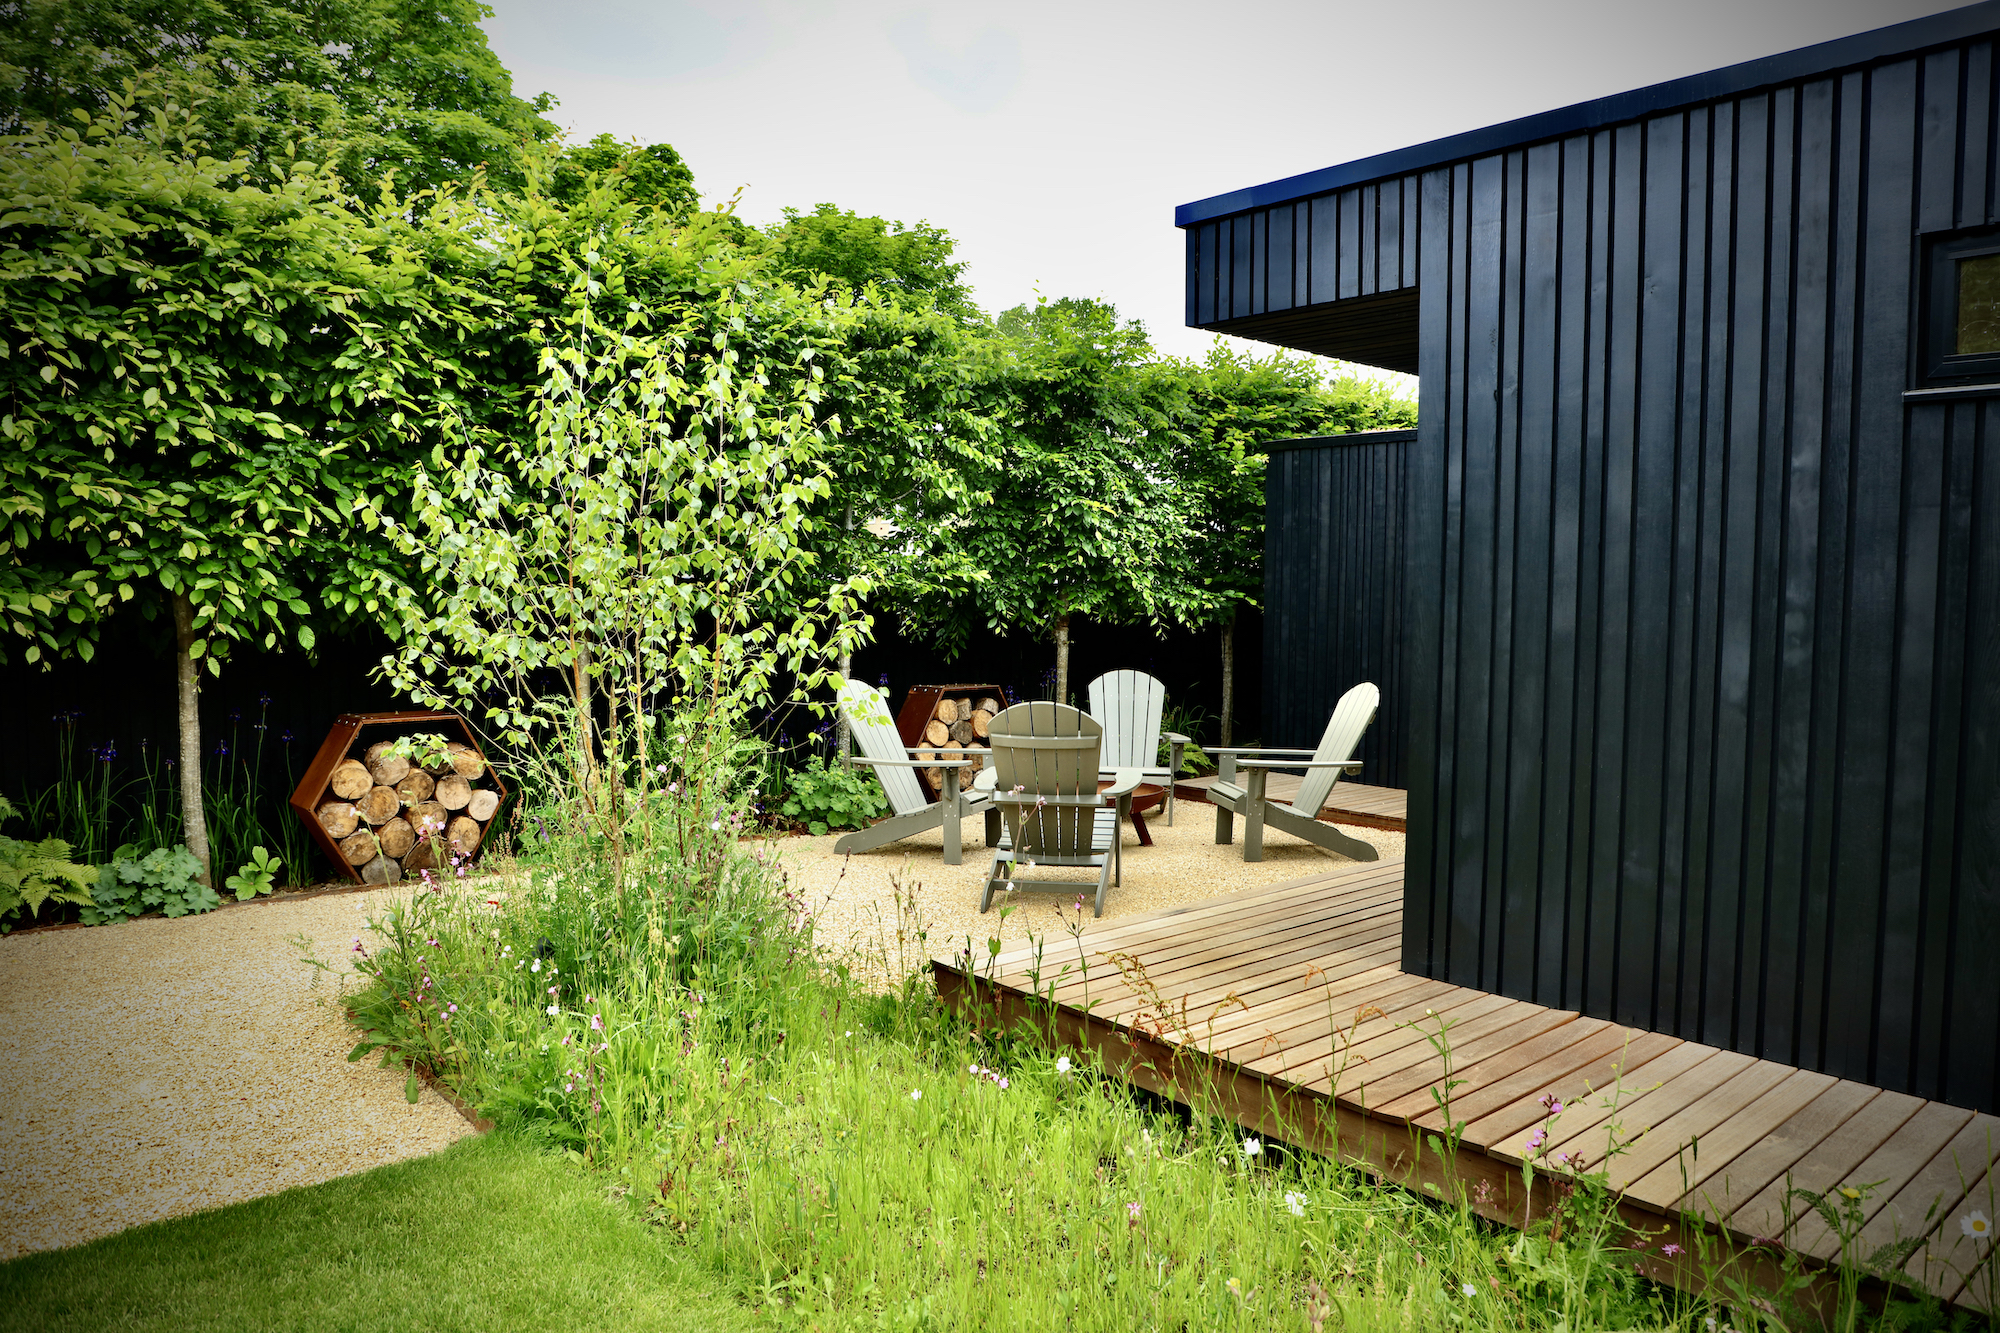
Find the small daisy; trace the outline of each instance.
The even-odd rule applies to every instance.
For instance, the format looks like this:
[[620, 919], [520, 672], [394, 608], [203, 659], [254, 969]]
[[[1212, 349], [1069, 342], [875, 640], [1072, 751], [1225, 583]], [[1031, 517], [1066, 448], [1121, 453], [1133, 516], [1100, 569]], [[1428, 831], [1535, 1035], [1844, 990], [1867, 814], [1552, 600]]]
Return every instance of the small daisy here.
[[551, 1017], [558, 1016], [560, 1011], [558, 1005], [554, 1004], [549, 1004], [546, 1009], [546, 1014]]
[[922, 1096], [921, 1089], [913, 1089], [910, 1095], [912, 1101], [920, 1101]]
[[1056, 1062], [1056, 1071], [1061, 1075], [1067, 1076], [1073, 1067], [1070, 1058], [1066, 1056], [1060, 1056]]
[[1463, 1284], [1461, 1290], [1463, 1295], [1468, 1298], [1474, 1297], [1477, 1293], [1477, 1287], [1473, 1284], [1469, 1282]]
[[1991, 1221], [1983, 1211], [1974, 1210], [1960, 1220], [1961, 1231], [1964, 1236], [1978, 1240], [1988, 1240], [1992, 1237], [1993, 1229]]
[[1284, 1197], [1287, 1210], [1295, 1217], [1303, 1217], [1306, 1212], [1307, 1195], [1301, 1192], [1287, 1191]]
[[1260, 1156], [1263, 1151], [1263, 1146], [1260, 1140], [1254, 1136], [1244, 1138], [1241, 1152], [1246, 1159]]

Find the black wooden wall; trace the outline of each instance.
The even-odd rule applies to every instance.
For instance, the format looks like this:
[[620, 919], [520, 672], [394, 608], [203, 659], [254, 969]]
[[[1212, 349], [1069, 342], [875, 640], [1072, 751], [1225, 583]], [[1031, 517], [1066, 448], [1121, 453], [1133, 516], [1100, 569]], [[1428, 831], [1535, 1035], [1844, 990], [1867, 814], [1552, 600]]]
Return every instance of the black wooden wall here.
[[1995, 219], [1999, 136], [1992, 41], [1973, 41], [1421, 173], [1421, 431], [1409, 465], [1407, 629], [1411, 832], [1403, 965], [1415, 971], [1990, 1111], [2000, 1110], [2000, 455], [1999, 399], [1907, 399], [1921, 235]]
[[1407, 552], [1404, 540], [1404, 505], [1409, 460], [1418, 433], [1405, 430], [1277, 442], [1267, 446], [1262, 742], [1278, 747], [1315, 748], [1339, 696], [1359, 681], [1374, 681], [1382, 691], [1381, 707], [1358, 752], [1365, 765], [1356, 780], [1373, 785], [1403, 786], [1407, 700], [1402, 613]]

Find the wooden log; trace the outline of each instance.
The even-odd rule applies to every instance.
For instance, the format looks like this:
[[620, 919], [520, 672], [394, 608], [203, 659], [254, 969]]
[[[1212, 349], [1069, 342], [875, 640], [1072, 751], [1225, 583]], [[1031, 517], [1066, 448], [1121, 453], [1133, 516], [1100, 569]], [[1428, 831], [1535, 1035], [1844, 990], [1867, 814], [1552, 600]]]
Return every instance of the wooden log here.
[[442, 846], [442, 837], [420, 839], [403, 859], [403, 867], [406, 872], [412, 874], [425, 870], [433, 870], [439, 867], [438, 849]]
[[500, 804], [499, 793], [490, 789], [479, 789], [474, 791], [466, 809], [467, 815], [483, 824], [492, 819]]
[[435, 800], [428, 800], [412, 806], [406, 813], [406, 817], [413, 826], [419, 839], [429, 835], [441, 835], [449, 822], [449, 813], [442, 804]]
[[399, 797], [406, 805], [414, 806], [431, 798], [435, 787], [435, 779], [421, 770], [413, 770], [394, 786]]
[[469, 781], [479, 778], [485, 771], [487, 765], [479, 753], [470, 747], [458, 742], [448, 743], [451, 769], [460, 777]]
[[454, 854], [468, 858], [478, 849], [484, 833], [477, 821], [461, 814], [452, 820], [447, 833], [448, 845]]
[[963, 719], [953, 724], [951, 734], [953, 740], [962, 746], [973, 740], [975, 736], [974, 727], [969, 719]]
[[351, 866], [363, 866], [380, 856], [380, 849], [372, 830], [363, 828], [339, 842], [338, 847], [341, 855]]
[[334, 796], [344, 800], [353, 800], [365, 794], [375, 784], [366, 767], [358, 761], [348, 759], [335, 766], [329, 778], [329, 786]]
[[975, 711], [982, 711], [992, 715], [1002, 710], [1003, 705], [999, 699], [990, 696], [980, 698], [975, 705]]
[[472, 789], [465, 778], [455, 773], [438, 781], [433, 798], [447, 810], [452, 811], [464, 810], [471, 798]]
[[992, 713], [983, 709], [975, 709], [969, 719], [974, 739], [984, 740], [989, 736]]
[[376, 785], [354, 802], [357, 813], [370, 825], [379, 826], [397, 817], [403, 803], [393, 787]]
[[934, 746], [943, 746], [950, 741], [950, 729], [948, 725], [934, 718], [926, 724], [924, 731], [924, 738], [927, 743]]
[[394, 742], [384, 741], [372, 745], [366, 750], [363, 762], [375, 784], [393, 787], [409, 774], [411, 767], [409, 759], [390, 752]]
[[364, 883], [382, 885], [398, 882], [402, 877], [402, 868], [395, 859], [384, 855], [379, 855], [361, 867], [361, 876]]
[[329, 801], [319, 806], [315, 813], [318, 820], [327, 833], [337, 841], [353, 834], [359, 826], [359, 817], [351, 803], [342, 801]]
[[384, 855], [400, 859], [410, 852], [416, 841], [415, 829], [407, 819], [396, 816], [376, 831]]
[[934, 717], [939, 721], [949, 726], [959, 720], [961, 704], [959, 700], [943, 697], [938, 700], [934, 710]]

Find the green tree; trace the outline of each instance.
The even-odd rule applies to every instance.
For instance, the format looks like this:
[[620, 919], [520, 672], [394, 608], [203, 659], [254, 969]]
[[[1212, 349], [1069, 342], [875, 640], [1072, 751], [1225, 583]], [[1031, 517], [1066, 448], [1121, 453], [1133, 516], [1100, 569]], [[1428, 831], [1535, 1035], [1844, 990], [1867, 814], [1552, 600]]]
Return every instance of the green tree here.
[[837, 208], [833, 203], [820, 203], [809, 213], [786, 208], [783, 221], [766, 230], [777, 251], [782, 271], [801, 284], [809, 284], [824, 276], [857, 295], [871, 285], [886, 297], [912, 308], [934, 308], [962, 321], [980, 317], [962, 280], [965, 263], [953, 259], [956, 243], [945, 230], [922, 221], [912, 226]]
[[524, 144], [553, 139], [557, 129], [543, 114], [554, 104], [545, 94], [530, 101], [514, 96], [510, 75], [490, 50], [479, 22], [492, 11], [475, 0], [23, 0], [8, 0], [0, 27], [0, 129], [18, 132], [37, 119], [68, 124], [103, 113], [126, 82], [144, 80], [183, 107], [198, 107], [207, 128], [207, 150], [222, 159], [242, 158], [253, 177], [279, 182], [300, 159], [329, 166], [356, 189], [366, 190], [392, 174], [400, 188], [420, 191], [484, 168], [498, 182], [517, 187], [524, 175]]
[[358, 213], [329, 179], [301, 165], [270, 189], [241, 183], [242, 163], [207, 156], [198, 120], [170, 103], [145, 108], [118, 97], [86, 127], [35, 128], [0, 152], [0, 353], [0, 606], [26, 661], [93, 655], [99, 624], [113, 614], [135, 614], [172, 625], [181, 723], [180, 776], [188, 847], [209, 867], [199, 780], [198, 665], [214, 667], [234, 643], [312, 648], [317, 634], [375, 612], [375, 574], [390, 552], [354, 536], [349, 517], [355, 498], [381, 476], [402, 476], [411, 443], [435, 431], [434, 413], [466, 395], [461, 374], [433, 360], [427, 339], [446, 347], [482, 318], [465, 292], [433, 302], [433, 260], [395, 211]]
[[612, 184], [623, 197], [643, 207], [663, 210], [675, 218], [684, 218], [699, 210], [699, 197], [692, 172], [676, 150], [667, 144], [620, 143], [606, 132], [584, 144], [565, 149], [551, 170], [548, 191], [551, 198], [569, 205], [580, 201], [593, 184]]
[[1232, 744], [1234, 701], [1234, 628], [1239, 608], [1260, 605], [1263, 581], [1265, 447], [1273, 440], [1415, 426], [1417, 406], [1385, 384], [1346, 374], [1327, 379], [1323, 361], [1280, 351], [1261, 358], [1217, 341], [1202, 362], [1166, 361], [1153, 368], [1174, 400], [1175, 429], [1167, 436], [1167, 472], [1175, 481], [1180, 549], [1159, 577], [1158, 596], [1170, 619], [1190, 629], [1219, 629], [1222, 674], [1221, 745]]

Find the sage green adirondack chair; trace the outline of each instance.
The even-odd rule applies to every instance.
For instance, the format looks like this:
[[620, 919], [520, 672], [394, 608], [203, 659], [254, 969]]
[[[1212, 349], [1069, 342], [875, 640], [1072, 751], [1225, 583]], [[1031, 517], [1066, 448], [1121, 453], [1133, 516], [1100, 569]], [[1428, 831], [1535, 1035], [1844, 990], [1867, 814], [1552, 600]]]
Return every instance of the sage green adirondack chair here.
[[[957, 770], [967, 767], [972, 760], [914, 759], [915, 751], [903, 744], [880, 690], [850, 678], [839, 687], [837, 699], [860, 754], [850, 757], [853, 764], [874, 769], [894, 813], [871, 827], [846, 834], [833, 846], [836, 855], [867, 851], [942, 826], [944, 864], [962, 864], [961, 820], [971, 814], [984, 813], [988, 845], [996, 844], [1000, 837], [999, 817], [986, 791], [960, 791]], [[912, 770], [920, 768], [945, 769], [942, 800], [930, 802]]]
[[[1141, 776], [1137, 767], [1118, 770], [1108, 791], [1098, 792], [1103, 729], [1094, 719], [1071, 706], [1043, 701], [1013, 705], [997, 714], [988, 725], [994, 772], [991, 798], [1005, 821], [979, 907], [983, 913], [1010, 881], [1019, 889], [1095, 893], [1095, 914], [1101, 916], [1108, 888], [1116, 880], [1123, 820]], [[1034, 881], [1018, 878], [1018, 868], [1028, 865], [1074, 867], [1096, 871], [1094, 880]]]
[[[1233, 817], [1240, 814], [1245, 820], [1244, 861], [1262, 861], [1264, 828], [1274, 827], [1359, 861], [1379, 860], [1378, 849], [1316, 818], [1342, 773], [1360, 768], [1362, 762], [1351, 757], [1379, 707], [1380, 692], [1373, 683], [1362, 683], [1347, 691], [1337, 703], [1318, 748], [1314, 751], [1239, 747], [1215, 750], [1220, 764], [1217, 781], [1209, 787], [1209, 796], [1216, 806], [1216, 844], [1226, 845], [1233, 841]], [[1273, 768], [1306, 770], [1296, 797], [1290, 805], [1268, 800], [1264, 795], [1268, 773]], [[1237, 782], [1237, 770], [1243, 770], [1245, 780]]]
[[[1166, 787], [1167, 824], [1173, 825], [1175, 810], [1175, 784], [1189, 736], [1162, 730], [1165, 685], [1148, 674], [1120, 669], [1095, 678], [1087, 688], [1090, 714], [1104, 727], [1104, 746], [1101, 759], [1105, 774], [1125, 768], [1139, 768], [1144, 782], [1159, 783]], [[1170, 762], [1165, 768], [1158, 765], [1158, 752], [1162, 739], [1170, 745]]]

